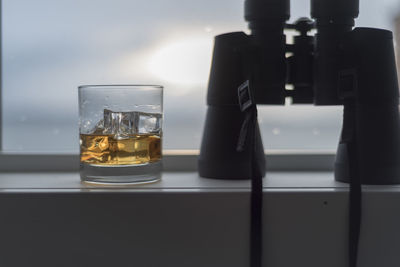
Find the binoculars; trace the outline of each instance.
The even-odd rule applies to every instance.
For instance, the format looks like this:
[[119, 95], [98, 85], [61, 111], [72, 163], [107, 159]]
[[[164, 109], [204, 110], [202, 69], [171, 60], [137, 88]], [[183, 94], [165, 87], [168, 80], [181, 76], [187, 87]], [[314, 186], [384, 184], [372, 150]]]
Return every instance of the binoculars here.
[[[336, 180], [349, 183], [353, 174], [352, 170], [357, 169], [362, 184], [400, 184], [400, 135], [399, 94], [392, 33], [388, 30], [369, 28], [354, 28], [354, 21], [359, 12], [359, 0], [311, 0], [311, 18], [301, 18], [292, 24], [287, 24], [290, 14], [290, 0], [246, 0], [244, 7], [244, 16], [252, 33], [236, 32], [228, 33], [216, 36], [208, 88], [207, 102], [208, 106], [204, 131], [198, 165], [200, 176], [219, 179], [250, 179], [252, 174], [252, 163], [247, 159], [257, 157], [259, 170], [264, 176], [266, 169], [265, 156], [259, 128], [256, 121], [252, 137], [255, 147], [245, 146], [239, 150], [237, 148], [244, 122], [246, 118], [240, 98], [240, 90], [246, 90], [247, 100], [255, 104], [272, 105], [283, 105], [286, 97], [292, 97], [292, 104], [343, 105], [343, 125], [336, 156], [334, 171]], [[297, 31], [293, 44], [286, 44], [285, 28]]]

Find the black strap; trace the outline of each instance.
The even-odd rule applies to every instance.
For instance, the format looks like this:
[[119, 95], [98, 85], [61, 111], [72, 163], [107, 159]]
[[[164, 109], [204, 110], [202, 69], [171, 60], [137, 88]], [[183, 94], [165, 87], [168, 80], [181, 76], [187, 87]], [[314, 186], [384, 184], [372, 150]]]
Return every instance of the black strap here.
[[362, 204], [362, 191], [361, 182], [358, 163], [357, 150], [357, 142], [356, 133], [355, 120], [353, 120], [353, 137], [351, 142], [347, 143], [348, 153], [349, 172], [350, 178], [349, 211], [349, 253], [349, 267], [357, 267], [358, 257], [359, 240], [361, 224], [361, 220], [362, 212], [361, 214]]
[[250, 267], [262, 267], [262, 239], [263, 235], [262, 228], [262, 174], [258, 165], [257, 155], [256, 151], [258, 145], [257, 142], [256, 132], [257, 118], [257, 112], [256, 107], [253, 112], [253, 117], [251, 121], [251, 145], [252, 149], [251, 154], [251, 237], [250, 260]]
[[250, 210], [251, 214], [250, 221], [250, 267], [262, 267], [262, 191], [262, 174], [260, 170], [260, 166], [258, 164], [256, 149], [259, 144], [257, 144], [256, 132], [257, 122], [257, 110], [254, 104], [254, 106], [245, 109], [244, 112], [246, 112], [244, 121], [243, 121], [238, 142], [237, 149], [239, 151], [244, 151], [247, 146], [250, 150], [250, 157], [249, 161], [251, 165], [251, 205]]
[[[251, 182], [251, 248], [250, 253], [251, 251], [250, 266], [253, 267], [262, 267], [262, 239], [263, 235], [262, 228], [262, 177], [258, 175], [253, 175], [252, 179]], [[254, 170], [258, 169], [257, 165], [251, 168]], [[254, 156], [252, 162], [255, 163]], [[253, 174], [256, 173], [253, 171]]]

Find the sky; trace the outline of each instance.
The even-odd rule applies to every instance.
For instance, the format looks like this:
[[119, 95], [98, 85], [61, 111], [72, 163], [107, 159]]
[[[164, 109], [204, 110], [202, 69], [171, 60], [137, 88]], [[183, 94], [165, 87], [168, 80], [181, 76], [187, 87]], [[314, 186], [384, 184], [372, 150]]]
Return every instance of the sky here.
[[[214, 36], [222, 33], [234, 31], [247, 31], [247, 26], [243, 18], [243, 0], [194, 1], [188, 0], [149, 0], [145, 1], [129, 0], [34, 0], [3, 0], [3, 103], [3, 149], [10, 151], [78, 152], [78, 110], [77, 87], [83, 84], [164, 84], [164, 112], [165, 116], [164, 149], [199, 149], [206, 110], [205, 100]], [[306, 149], [335, 150], [340, 131], [342, 111], [340, 107], [289, 106], [276, 107], [262, 106], [260, 110], [260, 124], [266, 149]], [[400, 7], [399, 0], [360, 0], [360, 15], [356, 22], [358, 26], [393, 29], [393, 19]], [[301, 16], [309, 16], [309, 1], [292, 0], [290, 22]]]

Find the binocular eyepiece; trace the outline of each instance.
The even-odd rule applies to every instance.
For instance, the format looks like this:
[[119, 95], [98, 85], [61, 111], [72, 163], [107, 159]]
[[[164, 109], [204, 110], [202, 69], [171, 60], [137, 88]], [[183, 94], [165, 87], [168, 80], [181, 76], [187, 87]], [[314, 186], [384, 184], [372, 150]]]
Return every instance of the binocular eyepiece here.
[[[311, 17], [323, 22], [332, 23], [344, 23], [344, 21], [353, 19], [359, 16], [359, 0], [311, 0]], [[287, 21], [290, 16], [290, 0], [246, 0], [244, 6], [244, 19], [250, 23], [250, 29], [252, 28], [252, 24], [256, 24], [276, 20], [280, 20]]]
[[255, 0], [246, 0], [244, 6], [244, 16], [245, 20], [249, 22], [249, 28], [252, 29], [256, 28], [262, 25], [266, 26], [271, 25], [272, 22], [281, 23], [283, 28], [285, 21], [289, 20], [290, 14], [290, 0], [271, 0], [267, 1]]
[[311, 17], [316, 19], [318, 24], [318, 21], [325, 21], [328, 23], [334, 23], [336, 24], [343, 23], [347, 20], [351, 21], [350, 20], [358, 17], [359, 11], [359, 0], [311, 0]]
[[[311, 17], [315, 19], [315, 24], [318, 34], [313, 38], [309, 38], [306, 33], [301, 37], [295, 37], [297, 51], [289, 64], [303, 65], [303, 68], [283, 68], [282, 63], [285, 59], [285, 52], [294, 52], [288, 51], [283, 32], [285, 28], [297, 28], [293, 25], [285, 25], [290, 16], [290, 0], [246, 0], [244, 6], [244, 18], [248, 22], [252, 37], [262, 43], [264, 58], [274, 64], [279, 70], [274, 74], [274, 70], [268, 69], [268, 64], [264, 64], [265, 71], [276, 77], [276, 81], [262, 81], [263, 85], [271, 88], [260, 93], [257, 89], [263, 86], [256, 86], [256, 102], [260, 104], [283, 104], [286, 96], [292, 96], [294, 103], [309, 103], [311, 97], [315, 105], [338, 105], [343, 104], [337, 94], [337, 82], [338, 64], [336, 54], [339, 43], [344, 33], [351, 31], [354, 24], [354, 19], [359, 15], [359, 0], [311, 0]], [[303, 85], [298, 86], [297, 92], [286, 92], [284, 84], [277, 82], [283, 78], [279, 76], [285, 71], [286, 83], [294, 84], [296, 79], [289, 72], [297, 71], [295, 75], [299, 76], [299, 72], [302, 72], [300, 79]], [[310, 55], [314, 54], [310, 63]]]

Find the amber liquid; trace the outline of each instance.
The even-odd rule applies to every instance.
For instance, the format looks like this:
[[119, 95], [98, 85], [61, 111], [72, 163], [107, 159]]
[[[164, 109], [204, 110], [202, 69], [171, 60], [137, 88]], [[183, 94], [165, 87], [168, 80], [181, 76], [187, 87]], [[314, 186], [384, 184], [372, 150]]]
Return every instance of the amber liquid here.
[[130, 165], [151, 163], [159, 161], [161, 158], [161, 138], [159, 135], [149, 134], [133, 135], [128, 138], [120, 140], [115, 139], [113, 135], [84, 134], [80, 134], [81, 151], [80, 160], [82, 163], [99, 165]]

